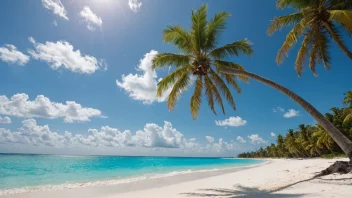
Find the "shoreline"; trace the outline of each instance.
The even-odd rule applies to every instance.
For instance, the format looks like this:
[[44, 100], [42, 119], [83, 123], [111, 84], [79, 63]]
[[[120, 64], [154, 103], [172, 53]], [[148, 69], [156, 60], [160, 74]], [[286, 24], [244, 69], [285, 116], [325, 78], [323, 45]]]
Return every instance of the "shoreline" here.
[[[51, 184], [35, 186], [30, 186], [4, 189], [0, 189], [0, 197], [16, 195], [21, 194], [47, 192], [55, 192], [74, 189], [89, 188], [120, 185], [137, 185], [142, 187], [139, 189], [145, 189], [145, 185], [142, 183], [160, 179], [167, 178], [168, 182], [164, 185], [172, 185], [177, 183], [190, 181], [224, 174], [231, 173], [259, 166], [270, 163], [270, 159], [253, 159], [263, 161], [256, 164], [247, 165], [232, 167], [207, 168], [203, 169], [195, 170], [185, 170], [175, 171], [164, 173], [154, 174], [150, 174], [132, 177], [121, 178], [115, 179], [108, 179], [94, 180], [79, 182], [71, 182], [60, 184]], [[181, 175], [183, 179], [177, 179], [177, 177], [181, 177]], [[174, 176], [177, 180], [172, 180]]]
[[148, 198], [162, 198], [166, 197], [175, 198], [198, 197], [262, 197], [266, 198], [279, 197], [352, 197], [352, 174], [346, 174], [342, 175], [336, 174], [315, 178], [316, 174], [338, 160], [348, 160], [347, 158], [339, 159], [323, 159], [265, 159], [268, 161], [259, 164], [231, 169], [206, 172], [193, 173], [138, 181], [136, 182], [112, 185], [95, 186], [61, 190], [55, 191], [43, 191], [22, 193], [2, 196], [8, 198], [48, 198], [76, 197], [97, 198], [137, 198], [141, 197]]

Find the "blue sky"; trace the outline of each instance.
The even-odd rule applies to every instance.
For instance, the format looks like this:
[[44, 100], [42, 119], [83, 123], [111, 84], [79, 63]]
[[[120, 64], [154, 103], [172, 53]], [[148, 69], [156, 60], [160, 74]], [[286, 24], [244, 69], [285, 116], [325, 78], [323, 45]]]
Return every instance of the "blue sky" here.
[[[296, 128], [299, 123], [315, 124], [314, 119], [288, 98], [277, 91], [271, 88], [253, 81], [248, 84], [241, 83], [242, 91], [240, 95], [233, 92], [238, 110], [234, 111], [226, 104], [226, 115], [213, 115], [204, 102], [197, 120], [192, 119], [189, 109], [190, 90], [181, 97], [173, 112], [169, 112], [165, 102], [157, 100], [153, 94], [153, 83], [168, 73], [168, 69], [161, 69], [153, 73], [149, 68], [148, 57], [158, 52], [178, 52], [173, 46], [162, 42], [162, 31], [168, 25], [179, 25], [190, 28], [190, 14], [192, 9], [196, 9], [203, 3], [207, 3], [209, 7], [208, 17], [212, 17], [217, 11], [227, 11], [232, 14], [220, 41], [219, 46], [247, 37], [253, 43], [254, 53], [252, 57], [238, 56], [231, 60], [243, 65], [246, 69], [283, 85], [297, 93], [323, 112], [328, 112], [332, 106], [340, 106], [345, 92], [352, 89], [350, 75], [352, 71], [351, 62], [337, 47], [334, 43], [331, 44], [332, 70], [326, 71], [321, 64], [317, 66], [318, 77], [314, 77], [312, 73], [306, 68], [302, 76], [298, 77], [293, 66], [297, 50], [297, 46], [292, 49], [288, 58], [279, 67], [275, 62], [276, 54], [284, 39], [288, 29], [283, 30], [270, 37], [265, 33], [272, 17], [293, 12], [289, 9], [281, 11], [275, 7], [275, 0], [262, 1], [254, 0], [201, 1], [127, 0], [88, 0], [84, 1], [62, 0], [25, 1], [15, 0], [3, 0], [0, 7], [1, 32], [0, 38], [0, 152], [60, 153], [73, 154], [173, 155], [202, 156], [232, 156], [240, 152], [254, 149], [275, 141], [276, 137], [270, 133], [283, 134], [290, 128]], [[223, 121], [234, 116], [230, 123], [241, 126], [218, 126], [215, 121]], [[283, 116], [291, 109], [299, 112], [297, 116]], [[345, 37], [348, 47], [352, 50], [351, 37]], [[148, 89], [137, 88], [144, 84]], [[247, 143], [240, 143], [241, 137]], [[129, 79], [124, 81], [122, 75]]]

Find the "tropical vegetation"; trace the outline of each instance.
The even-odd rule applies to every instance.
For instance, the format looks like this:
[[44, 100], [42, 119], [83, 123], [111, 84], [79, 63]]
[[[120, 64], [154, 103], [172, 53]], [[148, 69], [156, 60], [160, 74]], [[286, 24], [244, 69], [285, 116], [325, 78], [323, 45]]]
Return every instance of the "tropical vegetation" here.
[[301, 75], [306, 62], [309, 62], [309, 67], [316, 76], [316, 63], [322, 63], [326, 69], [330, 69], [330, 62], [329, 45], [331, 38], [348, 57], [352, 60], [352, 53], [348, 49], [346, 43], [342, 38], [342, 32], [352, 33], [352, 0], [277, 0], [277, 7], [282, 9], [288, 7], [292, 8], [296, 11], [291, 14], [274, 18], [271, 23], [268, 29], [268, 34], [271, 35], [275, 32], [285, 27], [293, 26], [292, 30], [287, 34], [286, 38], [279, 51], [276, 60], [277, 64], [281, 64], [291, 48], [297, 43], [300, 37], [303, 37], [302, 42], [295, 63], [295, 69], [299, 76]]
[[[169, 26], [164, 31], [164, 41], [175, 45], [181, 52], [180, 54], [166, 53], [158, 54], [153, 60], [153, 70], [159, 67], [174, 66], [176, 69], [158, 83], [157, 94], [160, 98], [171, 86], [172, 88], [168, 98], [168, 109], [172, 111], [178, 98], [188, 87], [192, 82], [192, 77], [196, 77], [194, 91], [190, 103], [191, 109], [191, 113], [194, 119], [197, 117], [202, 99], [203, 89], [209, 104], [212, 111], [216, 114], [214, 107], [214, 100], [221, 106], [223, 113], [225, 112], [220, 92], [225, 97], [234, 110], [235, 104], [231, 92], [227, 86], [228, 83], [240, 93], [240, 89], [235, 80], [240, 79], [246, 81], [250, 78], [276, 89], [286, 95], [298, 104], [304, 109], [316, 120], [323, 130], [325, 130], [339, 146], [349, 158], [352, 163], [352, 141], [343, 134], [337, 127], [315, 108], [304, 99], [285, 87], [270, 80], [246, 71], [244, 67], [235, 63], [223, 60], [232, 55], [238, 55], [242, 53], [247, 55], [251, 55], [253, 51], [249, 40], [240, 40], [217, 48], [216, 45], [218, 43], [219, 35], [225, 28], [225, 20], [231, 15], [226, 12], [220, 12], [212, 19], [208, 23], [207, 18], [207, 6], [203, 5], [197, 10], [192, 12], [192, 27], [190, 31], [185, 30], [178, 26]], [[290, 0], [289, 2], [298, 2], [298, 0]], [[278, 2], [284, 2], [284, 0], [278, 0]]]
[[[309, 125], [301, 124], [295, 129], [290, 129], [287, 131], [285, 136], [279, 135], [277, 137], [276, 144], [271, 144], [264, 148], [261, 148], [256, 151], [241, 153], [237, 156], [243, 158], [254, 158], [252, 157], [260, 158], [264, 157], [287, 158], [302, 158], [323, 157], [346, 156], [344, 153], [325, 129], [318, 124], [314, 125]], [[348, 91], [345, 95], [344, 104], [349, 105], [343, 108], [339, 108], [335, 107], [331, 108], [331, 112], [325, 114], [325, 117], [331, 122], [347, 137], [352, 141], [352, 120], [346, 121], [344, 120], [351, 114], [346, 114], [346, 109], [351, 108], [352, 102], [351, 97], [352, 91]]]

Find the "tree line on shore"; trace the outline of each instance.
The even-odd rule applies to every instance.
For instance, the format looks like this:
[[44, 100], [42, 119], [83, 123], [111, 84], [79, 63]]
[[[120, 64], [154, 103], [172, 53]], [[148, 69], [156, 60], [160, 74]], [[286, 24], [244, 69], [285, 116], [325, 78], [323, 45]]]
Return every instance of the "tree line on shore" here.
[[[345, 156], [344, 152], [341, 149], [335, 142], [326, 130], [323, 129], [319, 124], [311, 125], [300, 124], [296, 129], [289, 129], [285, 136], [279, 135], [277, 137], [276, 144], [272, 144], [264, 148], [261, 148], [255, 151], [240, 153], [237, 157], [246, 158], [263, 158], [267, 157], [282, 158], [300, 158], [323, 157]], [[343, 103], [345, 106], [344, 108], [332, 107], [330, 112], [325, 114], [325, 117], [332, 123], [347, 137], [352, 141], [352, 91], [348, 91], [345, 95]]]

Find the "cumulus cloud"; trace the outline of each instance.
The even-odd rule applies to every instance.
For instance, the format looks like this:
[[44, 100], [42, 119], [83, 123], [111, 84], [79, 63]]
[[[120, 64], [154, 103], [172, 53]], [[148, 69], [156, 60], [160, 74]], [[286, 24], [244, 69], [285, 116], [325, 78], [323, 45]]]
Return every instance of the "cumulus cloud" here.
[[267, 142], [257, 134], [252, 134], [247, 137], [251, 140], [252, 143], [263, 144]]
[[49, 10], [54, 14], [59, 16], [67, 20], [69, 20], [69, 18], [67, 16], [67, 12], [64, 7], [60, 0], [42, 0], [42, 4], [45, 8]]
[[38, 95], [33, 101], [29, 100], [29, 95], [22, 93], [13, 95], [10, 99], [4, 95], [0, 95], [0, 114], [11, 116], [29, 118], [43, 118], [52, 119], [63, 118], [65, 122], [71, 123], [74, 122], [83, 122], [90, 121], [90, 118], [95, 117], [101, 117], [102, 115], [101, 111], [97, 109], [82, 107], [82, 105], [77, 103], [74, 101], [66, 101], [65, 103], [61, 103], [53, 102], [48, 98], [43, 95]]
[[120, 131], [120, 129], [104, 126], [99, 129], [89, 129], [87, 133], [73, 133], [66, 131], [63, 133], [51, 130], [48, 125], [40, 125], [33, 119], [22, 120], [22, 125], [18, 130], [14, 131], [0, 128], [0, 146], [9, 145], [26, 146], [40, 148], [46, 147], [47, 149], [51, 148], [64, 149], [88, 149], [93, 148], [96, 150], [99, 148], [110, 148], [116, 151], [116, 148], [124, 148], [117, 150], [136, 149], [147, 149], [155, 151], [164, 151], [167, 153], [177, 150], [184, 154], [191, 153], [194, 155], [207, 155], [213, 156], [217, 155], [224, 156], [234, 156], [234, 152], [240, 152], [241, 148], [233, 141], [227, 142], [221, 138], [217, 141], [210, 142], [204, 146], [200, 144], [193, 138], [187, 139], [183, 134], [173, 127], [170, 122], [165, 121], [163, 127], [153, 123], [148, 123], [144, 126], [143, 130], [139, 130], [133, 133], [128, 130]]
[[101, 28], [102, 24], [103, 23], [101, 18], [96, 15], [88, 6], [85, 6], [80, 13], [80, 16], [87, 25], [88, 30], [93, 31], [98, 27]]
[[128, 0], [128, 4], [130, 8], [133, 12], [138, 12], [140, 9], [142, 5], [142, 2], [139, 0]]
[[7, 116], [3, 117], [0, 116], [0, 124], [8, 124], [12, 123], [11, 119], [8, 117]]
[[239, 136], [238, 135], [237, 140], [242, 143], [246, 143], [246, 141], [243, 137]]
[[142, 74], [134, 74], [122, 75], [121, 83], [118, 79], [116, 82], [117, 86], [125, 90], [130, 97], [135, 100], [141, 101], [145, 104], [150, 104], [154, 102], [164, 102], [168, 96], [171, 90], [171, 88], [168, 90], [159, 98], [156, 96], [157, 88], [157, 83], [162, 79], [157, 79], [157, 73], [152, 68], [152, 60], [158, 53], [157, 51], [151, 50], [149, 53], [145, 54], [144, 58], [140, 60], [140, 64], [138, 65], [137, 70], [142, 72]]
[[233, 116], [229, 118], [224, 120], [216, 120], [215, 122], [217, 126], [224, 126], [237, 127], [246, 125], [247, 121], [242, 119], [242, 118], [238, 116], [234, 117]]
[[214, 142], [214, 138], [210, 136], [206, 136], [207, 141], [211, 143]]
[[52, 69], [56, 70], [61, 67], [69, 70], [73, 72], [80, 73], [91, 74], [100, 69], [106, 69], [106, 65], [104, 60], [98, 60], [93, 56], [81, 54], [80, 50], [75, 51], [73, 46], [69, 42], [65, 41], [57, 41], [56, 43], [47, 41], [45, 44], [37, 43], [33, 37], [29, 37], [29, 41], [34, 44], [35, 50], [28, 50], [31, 56], [35, 59], [44, 61], [48, 63]]
[[2, 47], [0, 47], [0, 60], [10, 64], [17, 64], [22, 66], [28, 63], [30, 59], [30, 57], [17, 50], [17, 49], [14, 45], [8, 44], [6, 44]]
[[289, 118], [299, 116], [299, 114], [300, 112], [296, 110], [292, 109], [290, 109], [287, 111], [284, 110], [286, 109], [279, 107], [277, 107], [273, 109], [273, 112], [278, 113], [282, 113], [284, 118]]
[[273, 132], [272, 132], [269, 134], [273, 137], [277, 135]]
[[283, 116], [286, 118], [289, 118], [299, 116], [299, 111], [293, 109], [290, 109], [286, 112], [285, 112]]

